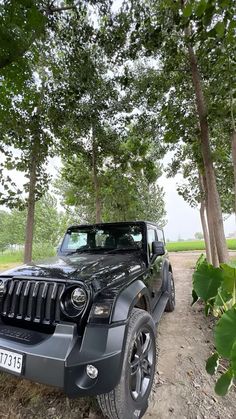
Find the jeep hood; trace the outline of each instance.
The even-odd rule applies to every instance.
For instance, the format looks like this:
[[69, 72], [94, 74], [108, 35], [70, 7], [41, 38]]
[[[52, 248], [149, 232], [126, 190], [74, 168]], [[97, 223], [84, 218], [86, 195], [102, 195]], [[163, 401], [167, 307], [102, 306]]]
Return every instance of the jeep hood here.
[[66, 281], [71, 280], [75, 281], [76, 280], [88, 283], [93, 283], [94, 290], [100, 290], [105, 287], [132, 280], [144, 271], [146, 266], [142, 256], [140, 252], [121, 253], [121, 252], [117, 254], [98, 254], [84, 253], [52, 258], [48, 260], [21, 266], [15, 269], [10, 270], [1, 274], [1, 276], [8, 277], [28, 277], [53, 280], [57, 279]]

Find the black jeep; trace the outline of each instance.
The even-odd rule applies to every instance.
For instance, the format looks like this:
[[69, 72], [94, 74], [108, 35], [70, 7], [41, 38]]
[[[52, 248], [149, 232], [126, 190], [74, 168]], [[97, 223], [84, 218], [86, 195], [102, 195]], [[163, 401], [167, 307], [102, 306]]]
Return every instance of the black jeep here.
[[175, 303], [175, 295], [172, 269], [165, 249], [163, 231], [155, 223], [136, 221], [73, 226], [68, 229], [58, 251], [58, 257], [42, 263], [22, 266], [4, 273], [0, 275], [0, 301], [1, 305], [0, 336], [0, 369], [39, 382], [59, 387], [70, 397], [96, 395], [104, 415], [112, 419], [122, 419], [141, 418], [146, 410], [155, 372], [156, 354], [156, 326], [164, 310], [173, 311]]

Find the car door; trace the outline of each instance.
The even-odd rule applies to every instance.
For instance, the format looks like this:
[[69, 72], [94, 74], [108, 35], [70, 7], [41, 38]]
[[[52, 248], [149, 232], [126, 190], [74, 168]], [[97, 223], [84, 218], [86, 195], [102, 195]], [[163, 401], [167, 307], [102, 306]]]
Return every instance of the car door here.
[[148, 250], [149, 266], [148, 271], [149, 281], [149, 286], [151, 294], [153, 298], [153, 305], [155, 305], [161, 294], [162, 290], [162, 279], [161, 275], [162, 261], [162, 256], [156, 256], [158, 257], [153, 256], [152, 251], [152, 245], [153, 241], [157, 241], [158, 239], [157, 230], [155, 226], [149, 225], [147, 229], [147, 240]]

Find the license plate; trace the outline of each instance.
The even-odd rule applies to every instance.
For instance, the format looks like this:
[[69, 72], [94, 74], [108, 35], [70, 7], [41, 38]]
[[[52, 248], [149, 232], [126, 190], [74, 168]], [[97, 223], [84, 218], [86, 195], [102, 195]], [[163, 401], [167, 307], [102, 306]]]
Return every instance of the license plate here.
[[13, 352], [3, 349], [0, 348], [0, 368], [18, 373], [19, 375], [22, 371], [23, 359], [23, 355], [18, 353]]

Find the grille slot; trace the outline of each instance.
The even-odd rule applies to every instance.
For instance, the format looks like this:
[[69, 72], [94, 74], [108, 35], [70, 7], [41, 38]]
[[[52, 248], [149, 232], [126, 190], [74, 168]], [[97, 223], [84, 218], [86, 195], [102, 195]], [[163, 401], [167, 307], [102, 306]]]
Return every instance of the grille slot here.
[[60, 320], [60, 298], [65, 288], [65, 284], [50, 281], [36, 280], [30, 280], [24, 279], [20, 280], [16, 279], [10, 279], [7, 284], [7, 289], [2, 301], [2, 317], [8, 319], [15, 319], [27, 322], [32, 322], [36, 324], [49, 325], [56, 325]]

